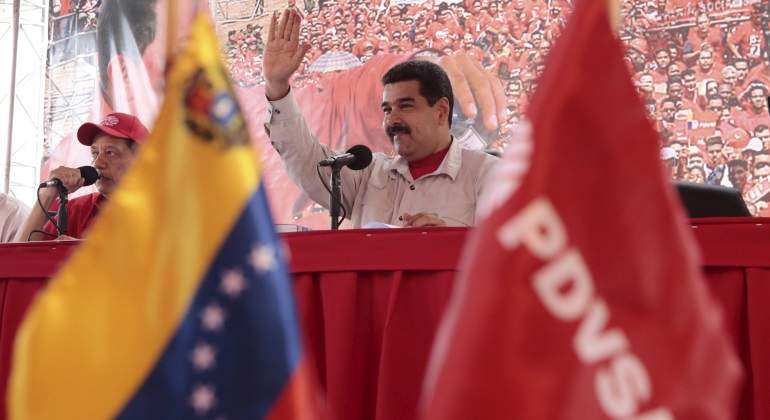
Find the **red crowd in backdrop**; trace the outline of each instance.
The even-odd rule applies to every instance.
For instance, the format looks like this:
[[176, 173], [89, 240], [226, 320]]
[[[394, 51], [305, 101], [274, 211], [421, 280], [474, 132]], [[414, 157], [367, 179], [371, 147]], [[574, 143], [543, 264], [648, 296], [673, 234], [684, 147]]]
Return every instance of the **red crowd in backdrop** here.
[[[627, 0], [621, 2], [622, 23], [619, 36], [626, 44], [626, 62], [639, 92], [660, 135], [662, 157], [670, 169], [672, 179], [732, 186], [741, 190], [752, 214], [770, 216], [770, 123], [766, 100], [770, 87], [767, 36], [770, 11], [766, 1], [751, 0], [719, 1], [662, 0]], [[393, 54], [401, 58], [425, 49], [439, 55], [464, 52], [501, 80], [507, 96], [509, 116], [487, 146], [502, 151], [510, 140], [511, 129], [521, 118], [542, 73], [548, 51], [563, 29], [571, 10], [571, 0], [464, 0], [453, 2], [398, 0], [305, 0], [294, 5], [305, 14], [301, 37], [313, 46], [293, 84], [295, 88], [314, 91], [313, 100], [332, 92], [329, 83], [331, 73], [362, 66], [379, 55]], [[265, 101], [248, 98], [262, 86], [261, 53], [264, 46], [262, 27], [254, 20], [222, 33], [228, 67], [236, 83], [247, 92], [245, 111], [259, 129]], [[371, 142], [379, 150], [387, 149], [378, 130], [379, 116], [350, 116], [349, 112], [373, 113], [361, 105], [333, 111], [339, 118], [313, 114], [329, 121], [317, 131], [326, 144], [344, 146], [346, 139]], [[75, 30], [61, 18], [72, 15], [83, 29], [98, 16], [103, 0], [52, 0], [52, 13], [61, 27], [53, 34]], [[73, 160], [66, 143], [51, 154], [59, 164]], [[377, 85], [377, 71], [364, 70], [374, 80], [370, 85]], [[386, 67], [393, 59], [385, 60], [370, 67]], [[316, 113], [329, 111], [326, 99]], [[325, 126], [342, 124], [343, 129]], [[283, 221], [285, 210], [276, 218]]]
[[[770, 72], [766, 31], [770, 32], [770, 5], [755, 0], [702, 2], [681, 0], [628, 0], [620, 3], [623, 22], [620, 36], [627, 46], [626, 58], [635, 83], [661, 138], [661, 157], [671, 169], [672, 179], [736, 187], [741, 191], [754, 215], [769, 215], [770, 187], [770, 126], [766, 98], [770, 90]], [[486, 70], [497, 75], [505, 86], [510, 117], [501, 129], [501, 137], [490, 146], [502, 150], [510, 139], [507, 135], [522, 115], [544, 68], [544, 59], [557, 36], [562, 32], [571, 8], [570, 0], [465, 0], [452, 3], [431, 1], [424, 2], [364, 0], [308, 1], [299, 6], [306, 14], [301, 36], [313, 46], [295, 82], [296, 87], [313, 86], [325, 67], [313, 64], [332, 53], [345, 63], [331, 69], [338, 70], [363, 64], [379, 53], [408, 54], [428, 48], [438, 54], [450, 54], [462, 50], [479, 61]], [[259, 53], [264, 45], [258, 31], [254, 26], [228, 34], [228, 58], [234, 78], [243, 86], [261, 83]]]

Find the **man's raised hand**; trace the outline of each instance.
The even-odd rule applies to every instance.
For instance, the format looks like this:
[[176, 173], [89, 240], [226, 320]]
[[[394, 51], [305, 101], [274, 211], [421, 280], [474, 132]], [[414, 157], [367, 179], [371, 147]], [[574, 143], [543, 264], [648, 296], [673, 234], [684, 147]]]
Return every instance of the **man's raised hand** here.
[[296, 71], [310, 47], [308, 44], [299, 45], [299, 35], [301, 19], [298, 13], [292, 9], [286, 9], [279, 18], [277, 13], [273, 13], [269, 27], [268, 38], [263, 56], [263, 74], [266, 81], [266, 94], [269, 100], [276, 100], [285, 96], [289, 91], [289, 79]]

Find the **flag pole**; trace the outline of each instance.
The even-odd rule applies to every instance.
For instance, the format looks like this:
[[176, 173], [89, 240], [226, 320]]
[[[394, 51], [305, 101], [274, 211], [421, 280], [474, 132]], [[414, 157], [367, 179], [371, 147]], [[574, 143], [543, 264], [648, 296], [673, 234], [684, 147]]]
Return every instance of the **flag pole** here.
[[7, 193], [11, 196], [11, 171], [13, 150], [14, 118], [14, 112], [16, 100], [17, 69], [18, 49], [20, 22], [20, 0], [13, 0], [12, 30], [12, 46], [11, 71], [9, 97], [6, 152], [4, 170], [3, 192]]
[[166, 61], [165, 74], [167, 74], [174, 60], [174, 42], [177, 32], [177, 19], [178, 7], [177, 0], [168, 0], [168, 6], [166, 12]]
[[616, 35], [620, 32], [622, 20], [621, 19], [621, 11], [620, 4], [619, 0], [607, 0], [607, 5], [608, 15], [610, 22], [612, 28]]

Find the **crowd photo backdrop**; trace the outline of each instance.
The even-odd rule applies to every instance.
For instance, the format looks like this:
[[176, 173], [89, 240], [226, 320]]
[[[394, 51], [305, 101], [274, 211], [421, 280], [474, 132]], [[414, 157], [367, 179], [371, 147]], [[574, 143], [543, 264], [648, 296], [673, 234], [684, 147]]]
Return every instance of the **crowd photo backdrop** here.
[[[171, 46], [182, 47], [195, 9], [208, 8], [216, 24], [222, 52], [264, 164], [265, 183], [276, 223], [297, 224], [313, 228], [328, 228], [328, 213], [301, 193], [288, 176], [264, 129], [267, 113], [261, 59], [270, 14], [294, 6], [303, 16], [301, 39], [312, 46], [291, 85], [309, 126], [319, 141], [341, 151], [355, 144], [365, 144], [377, 152], [394, 153], [381, 125], [381, 77], [393, 64], [416, 57], [437, 61], [469, 84], [473, 96], [455, 106], [452, 133], [464, 147], [502, 152], [512, 140], [513, 127], [520, 121], [547, 62], [548, 52], [570, 18], [571, 0], [310, 0], [298, 1], [233, 0], [213, 2], [181, 2]], [[734, 187], [740, 190], [753, 216], [770, 216], [770, 119], [766, 102], [770, 87], [770, 3], [762, 0], [625, 0], [620, 2], [621, 26], [618, 35], [625, 45], [628, 71], [659, 134], [661, 157], [672, 179]], [[74, 139], [73, 132], [82, 121], [97, 120], [111, 110], [135, 114], [151, 127], [161, 101], [167, 50], [166, 0], [52, 0], [51, 45], [49, 49], [46, 154], [42, 175], [60, 165], [76, 167], [90, 162], [89, 151]], [[480, 89], [503, 91], [505, 100], [486, 100]], [[71, 86], [64, 101], [64, 85]]]

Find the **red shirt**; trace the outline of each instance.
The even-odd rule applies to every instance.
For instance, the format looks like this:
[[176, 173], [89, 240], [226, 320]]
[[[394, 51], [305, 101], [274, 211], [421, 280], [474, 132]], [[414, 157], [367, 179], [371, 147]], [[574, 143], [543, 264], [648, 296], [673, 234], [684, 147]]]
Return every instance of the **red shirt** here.
[[423, 159], [409, 163], [410, 172], [414, 180], [416, 180], [423, 176], [433, 172], [437, 170], [443, 161], [450, 147], [448, 147], [440, 151], [430, 155]]
[[766, 49], [765, 40], [761, 28], [756, 28], [751, 21], [746, 21], [736, 27], [734, 33], [729, 36], [729, 41], [739, 47], [741, 54], [745, 57], [755, 61], [758, 61], [762, 59], [762, 51]]
[[767, 86], [770, 86], [770, 68], [767, 64], [763, 63], [752, 68], [749, 72], [744, 83], [743, 89], [747, 88], [753, 82], [758, 80], [763, 83]]
[[[101, 205], [105, 202], [105, 197], [99, 193], [96, 192], [89, 195], [81, 196], [68, 201], [67, 206], [68, 223], [65, 234], [75, 238], [82, 239], [85, 232], [97, 215]], [[56, 227], [49, 221], [43, 226], [43, 231], [51, 235], [44, 235], [43, 240], [52, 240], [59, 236]], [[54, 212], [58, 210], [59, 206], [59, 202], [57, 198], [51, 206], [50, 211]]]
[[719, 65], [717, 60], [715, 60], [713, 65], [708, 71], [704, 71], [700, 66], [695, 66], [693, 69], [695, 73], [697, 80], [711, 79], [718, 80], [722, 79], [721, 71], [722, 69], [721, 65]]
[[722, 32], [720, 28], [716, 26], [711, 26], [704, 38], [696, 29], [691, 29], [688, 34], [687, 40], [691, 45], [694, 51], [699, 51], [704, 43], [710, 44], [714, 50], [714, 55], [715, 61], [723, 62], [723, 58], [724, 48], [722, 42]]
[[737, 113], [735, 120], [736, 126], [745, 130], [750, 133], [752, 133], [756, 127], [761, 124], [768, 124], [770, 119], [764, 109], [759, 112], [760, 113], [756, 113], [751, 109], [747, 109], [747, 110]]

